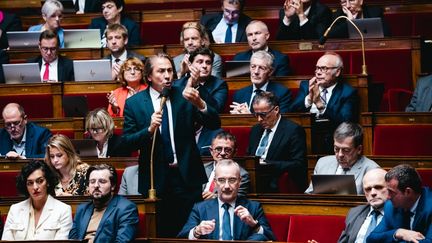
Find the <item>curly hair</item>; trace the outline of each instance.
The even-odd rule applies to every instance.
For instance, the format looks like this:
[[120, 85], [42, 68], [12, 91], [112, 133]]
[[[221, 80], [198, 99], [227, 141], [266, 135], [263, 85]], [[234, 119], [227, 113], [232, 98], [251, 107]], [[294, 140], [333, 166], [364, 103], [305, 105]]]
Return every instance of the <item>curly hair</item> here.
[[29, 193], [27, 187], [27, 180], [30, 175], [35, 171], [41, 169], [47, 182], [47, 191], [49, 195], [55, 196], [55, 187], [58, 183], [58, 179], [54, 172], [53, 172], [47, 164], [42, 161], [38, 160], [32, 160], [22, 168], [20, 173], [17, 177], [16, 182], [16, 186], [19, 192], [27, 197], [29, 197]]

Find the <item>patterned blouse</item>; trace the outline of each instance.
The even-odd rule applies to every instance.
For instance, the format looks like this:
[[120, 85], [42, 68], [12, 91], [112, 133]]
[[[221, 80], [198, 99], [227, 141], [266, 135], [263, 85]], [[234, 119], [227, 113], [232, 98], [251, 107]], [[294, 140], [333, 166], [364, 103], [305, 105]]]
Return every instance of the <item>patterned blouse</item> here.
[[55, 190], [56, 196], [60, 195], [65, 192], [74, 195], [88, 195], [88, 189], [86, 185], [86, 176], [87, 170], [89, 167], [89, 165], [85, 163], [79, 162], [76, 169], [75, 175], [71, 181], [69, 183], [68, 188], [64, 189], [61, 182], [56, 186]]

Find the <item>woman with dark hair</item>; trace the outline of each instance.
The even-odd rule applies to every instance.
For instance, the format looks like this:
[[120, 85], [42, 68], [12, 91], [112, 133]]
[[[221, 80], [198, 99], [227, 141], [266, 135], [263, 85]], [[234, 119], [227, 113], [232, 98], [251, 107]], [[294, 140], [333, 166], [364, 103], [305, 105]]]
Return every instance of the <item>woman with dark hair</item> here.
[[119, 72], [118, 76], [122, 86], [114, 90], [107, 94], [109, 104], [108, 109], [109, 114], [113, 117], [123, 117], [124, 106], [126, 99], [143, 90], [147, 88], [147, 85], [144, 80], [143, 75], [144, 65], [141, 60], [135, 57], [131, 57], [126, 60], [122, 65]]
[[70, 206], [61, 202], [53, 197], [55, 194], [54, 189], [58, 179], [48, 166], [42, 161], [31, 161], [22, 168], [21, 172], [17, 178], [17, 189], [28, 198], [21, 202], [12, 205], [9, 211], [2, 236], [2, 240], [61, 240], [68, 239], [68, 235], [72, 225], [72, 211]]

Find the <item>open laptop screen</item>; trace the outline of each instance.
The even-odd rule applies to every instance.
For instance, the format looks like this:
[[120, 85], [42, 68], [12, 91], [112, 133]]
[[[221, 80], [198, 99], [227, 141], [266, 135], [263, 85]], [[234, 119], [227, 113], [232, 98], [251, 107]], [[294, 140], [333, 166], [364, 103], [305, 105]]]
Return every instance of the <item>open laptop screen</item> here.
[[356, 186], [355, 181], [354, 175], [326, 175], [320, 174], [322, 175], [312, 175], [312, 179], [311, 177], [313, 188], [313, 193], [316, 194], [357, 194]]
[[[383, 38], [384, 36], [383, 30], [383, 26], [381, 18], [365, 18], [363, 19], [354, 19], [353, 21], [357, 26], [362, 33], [364, 38]], [[355, 28], [355, 27], [350, 24], [347, 24], [349, 37], [351, 39], [359, 39], [361, 38], [358, 32]]]
[[31, 83], [40, 83], [41, 79], [39, 67], [38, 63], [21, 63], [17, 64], [3, 64], [3, 70], [6, 84], [10, 84]]
[[75, 81], [112, 81], [111, 72], [111, 61], [108, 59], [100, 59], [96, 60], [73, 60]]

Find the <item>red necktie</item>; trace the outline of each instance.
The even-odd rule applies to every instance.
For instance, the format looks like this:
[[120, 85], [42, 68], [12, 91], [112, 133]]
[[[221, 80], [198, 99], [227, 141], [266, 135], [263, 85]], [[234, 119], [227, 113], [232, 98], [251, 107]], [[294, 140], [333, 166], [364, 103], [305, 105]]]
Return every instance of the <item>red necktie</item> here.
[[214, 192], [215, 184], [215, 180], [212, 180], [212, 181], [209, 188], [209, 192]]
[[49, 79], [49, 63], [45, 63], [45, 70], [43, 76], [43, 81], [48, 81]]

